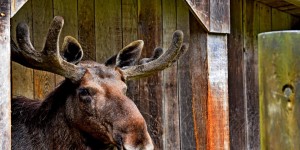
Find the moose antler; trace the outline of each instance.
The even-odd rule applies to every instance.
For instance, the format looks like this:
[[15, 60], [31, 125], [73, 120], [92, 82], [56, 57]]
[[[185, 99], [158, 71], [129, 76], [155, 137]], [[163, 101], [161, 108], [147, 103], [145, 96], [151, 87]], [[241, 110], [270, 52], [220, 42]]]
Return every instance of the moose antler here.
[[[22, 65], [35, 69], [47, 71], [63, 76], [75, 82], [81, 79], [86, 70], [87, 69], [80, 65], [76, 65], [81, 59], [83, 55], [83, 52], [81, 47], [77, 40], [70, 36], [65, 37], [63, 45], [63, 56], [60, 55], [59, 44], [59, 38], [63, 25], [63, 18], [57, 15], [53, 20], [49, 29], [44, 47], [42, 51], [36, 51], [32, 45], [30, 39], [29, 29], [26, 23], [21, 23], [17, 25], [17, 37], [18, 47], [13, 40], [11, 41], [12, 53], [12, 60]], [[125, 79], [129, 80], [148, 76], [159, 71], [163, 70], [179, 59], [179, 57], [188, 49], [188, 45], [183, 43], [183, 32], [178, 30], [174, 32], [172, 42], [169, 48], [165, 53], [161, 54], [163, 50], [159, 48], [154, 50], [154, 55], [150, 58], [144, 59], [139, 62], [143, 64], [132, 66], [123, 66], [123, 64], [117, 61], [128, 55], [133, 55], [137, 59], [140, 55], [139, 49], [142, 49], [143, 45], [143, 41], [139, 40], [130, 45], [118, 54], [109, 59], [108, 64], [116, 64], [120, 67]], [[122, 62], [125, 64], [130, 64], [127, 62]], [[135, 54], [137, 50], [139, 53]]]
[[[66, 58], [62, 58], [60, 54], [59, 45], [59, 36], [61, 32], [64, 22], [63, 18], [57, 15], [53, 20], [49, 29], [44, 47], [42, 51], [36, 51], [32, 45], [30, 40], [30, 36], [29, 31], [27, 24], [23, 23], [18, 24], [17, 29], [17, 40], [19, 48], [16, 45], [13, 40], [11, 41], [12, 53], [12, 60], [25, 66], [30, 68], [42, 70], [51, 72], [65, 77], [73, 81], [77, 81], [84, 75], [85, 69], [79, 66], [76, 66], [75, 63], [78, 63], [81, 59], [83, 55], [82, 49], [80, 45], [77, 40], [72, 37], [68, 36], [65, 37], [63, 47], [66, 55], [70, 54], [74, 55], [75, 52], [76, 56], [76, 60], [69, 60]], [[66, 47], [73, 47], [69, 49]], [[67, 50], [72, 50], [71, 52]]]
[[[171, 44], [166, 52], [156, 59], [153, 59], [147, 63], [141, 62], [144, 64], [139, 65], [124, 67], [122, 71], [126, 80], [136, 79], [139, 78], [148, 76], [157, 72], [163, 70], [171, 65], [176, 61], [178, 60], [181, 55], [185, 53], [185, 52], [188, 48], [188, 44], [182, 44], [183, 42], [183, 35], [182, 31], [178, 30], [176, 31], [175, 31], [173, 35], [173, 39]], [[159, 53], [160, 49], [156, 49], [156, 50], [159, 56], [160, 55]]]

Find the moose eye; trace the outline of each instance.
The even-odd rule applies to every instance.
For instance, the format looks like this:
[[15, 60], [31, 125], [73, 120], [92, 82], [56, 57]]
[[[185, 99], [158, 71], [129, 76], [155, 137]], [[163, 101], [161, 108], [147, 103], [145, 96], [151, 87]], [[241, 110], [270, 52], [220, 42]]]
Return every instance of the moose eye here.
[[88, 89], [84, 88], [80, 88], [79, 91], [79, 95], [82, 96], [86, 96], [90, 95], [90, 93]]

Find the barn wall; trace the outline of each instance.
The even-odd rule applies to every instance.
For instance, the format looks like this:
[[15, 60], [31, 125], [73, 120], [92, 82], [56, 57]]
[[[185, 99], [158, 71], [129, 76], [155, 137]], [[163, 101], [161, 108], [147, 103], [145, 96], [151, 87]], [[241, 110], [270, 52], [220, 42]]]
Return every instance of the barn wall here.
[[[177, 29], [183, 30], [185, 37], [185, 42], [192, 41], [188, 53], [182, 58], [173, 67], [146, 79], [128, 82], [128, 96], [132, 98], [141, 111], [148, 125], [149, 131], [155, 143], [157, 149], [188, 149], [205, 148], [206, 144], [206, 126], [207, 76], [206, 33], [197, 21], [189, 11], [187, 5], [181, 0], [112, 0], [108, 1], [88, 0], [79, 0], [75, 1], [69, 0], [29, 0], [15, 16], [11, 19], [12, 23], [11, 29], [12, 33], [12, 38], [15, 39], [15, 29], [18, 22], [24, 21], [28, 23], [30, 29], [33, 46], [38, 50], [42, 49], [47, 31], [52, 19], [56, 15], [63, 16], [65, 21], [63, 30], [61, 35], [60, 46], [64, 36], [69, 35], [77, 38], [81, 44], [85, 54], [84, 59], [94, 60], [99, 62], [103, 62], [109, 57], [134, 40], [141, 39], [145, 41], [145, 45], [142, 56], [149, 56], [155, 47], [160, 46], [166, 49], [170, 43], [173, 31]], [[30, 69], [21, 66], [13, 62], [12, 65], [12, 92], [13, 96], [22, 95], [31, 98], [42, 99], [51, 91], [56, 87], [63, 78], [54, 74]]]
[[263, 32], [281, 30], [299, 29], [300, 18], [291, 15], [270, 7], [262, 3], [251, 0], [231, 0], [231, 33], [228, 39], [229, 50], [228, 54], [229, 64], [229, 96], [230, 118], [230, 135], [231, 149], [259, 149], [260, 145], [259, 132], [259, 99], [257, 59], [257, 34]]

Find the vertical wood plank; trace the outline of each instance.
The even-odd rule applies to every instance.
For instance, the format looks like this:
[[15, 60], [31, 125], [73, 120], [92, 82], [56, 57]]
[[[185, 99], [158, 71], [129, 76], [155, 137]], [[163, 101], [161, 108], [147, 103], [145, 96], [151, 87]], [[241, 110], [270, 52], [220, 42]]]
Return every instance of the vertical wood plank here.
[[[122, 0], [122, 32], [123, 44], [122, 46], [124, 47], [130, 43], [138, 39], [138, 1], [136, 0]], [[127, 92], [127, 96], [131, 98], [139, 108], [139, 82], [138, 80], [136, 81], [127, 81], [127, 85], [128, 89]]]
[[209, 15], [210, 19], [210, 32], [219, 33], [230, 33], [230, 0], [211, 0], [209, 1], [210, 11]]
[[[258, 30], [256, 34], [258, 33], [270, 31], [272, 30], [272, 8], [266, 5], [259, 3], [254, 3], [257, 4], [258, 9], [257, 7], [255, 15], [256, 13], [257, 15], [255, 16], [259, 17], [259, 23]], [[259, 39], [257, 35], [254, 35], [255, 40]]]
[[[47, 34], [48, 30], [49, 27], [53, 18], [53, 2], [50, 0], [32, 0], [32, 13], [33, 23], [32, 27], [33, 31], [33, 44], [36, 50], [41, 50], [44, 46], [45, 38]], [[42, 99], [50, 92], [54, 89], [55, 85], [55, 75], [52, 73], [50, 73], [42, 71], [34, 70], [34, 98], [37, 99]]]
[[121, 14], [121, 0], [119, 0], [101, 1], [96, 0], [95, 3], [95, 20], [96, 48], [96, 60], [99, 62], [103, 62], [122, 48], [122, 35]]
[[[179, 114], [177, 90], [177, 64], [173, 64], [170, 68], [165, 69], [163, 72], [163, 102], [162, 100], [163, 114], [162, 118], [163, 126], [163, 149], [180, 149], [180, 144], [179, 121]], [[176, 1], [172, 0], [163, 0], [162, 3], [162, 10], [163, 22], [162, 21], [163, 28], [163, 49], [166, 51], [171, 43], [173, 33], [176, 29]]]
[[78, 24], [78, 39], [83, 49], [84, 53], [83, 60], [92, 60], [96, 61], [96, 48], [95, 29], [95, 0], [78, 0], [78, 16], [77, 20]]
[[253, 0], [243, 0], [243, 27], [244, 41], [243, 45], [244, 53], [244, 86], [243, 91], [245, 96], [244, 98], [246, 109], [246, 113], [245, 115], [246, 119], [247, 149], [260, 149], [259, 132], [259, 125], [258, 94], [257, 63], [257, 37], [259, 25], [259, 8], [256, 2], [251, 1]]
[[243, 1], [239, 0], [231, 0], [231, 5], [230, 3], [231, 8], [230, 13], [231, 30], [228, 36], [228, 73], [229, 103], [229, 107], [230, 141], [230, 149], [243, 149], [243, 150], [247, 149], [247, 139], [246, 130], [247, 126], [246, 119], [246, 107], [244, 99], [244, 94], [243, 90], [244, 86], [244, 73], [243, 40], [243, 14], [240, 12], [243, 12]]
[[[154, 75], [145, 79], [140, 79], [140, 94], [139, 92], [140, 98], [140, 105], [139, 109], [141, 110], [144, 117], [148, 125], [148, 128], [156, 149], [163, 149], [162, 134], [162, 90], [161, 73], [156, 74], [158, 75]], [[142, 56], [150, 56], [154, 48], [162, 45], [162, 30], [161, 26], [162, 22], [161, 1], [159, 0], [154, 0], [148, 1], [138, 0], [138, 16], [139, 22], [138, 27], [138, 37], [145, 41], [145, 46], [143, 51]]]
[[180, 110], [180, 139], [181, 149], [195, 149], [196, 145], [194, 133], [194, 128], [192, 108], [192, 85], [191, 72], [192, 74], [191, 67], [190, 58], [192, 55], [193, 45], [192, 47], [192, 42], [190, 42], [190, 16], [189, 9], [185, 2], [181, 0], [177, 0], [177, 28], [183, 31], [184, 35], [184, 42], [190, 43], [189, 49], [186, 53], [186, 54], [181, 57], [178, 62], [178, 73], [177, 77], [178, 83], [178, 99], [180, 107], [179, 112]]
[[190, 50], [189, 61], [185, 63], [189, 63], [191, 76], [191, 86], [192, 84], [191, 91], [192, 93], [190, 101], [192, 104], [191, 110], [185, 110], [192, 113], [192, 125], [189, 130], [193, 129], [194, 131], [195, 144], [193, 149], [201, 150], [202, 149], [207, 149], [209, 145], [208, 145], [207, 141], [209, 137], [207, 129], [208, 129], [208, 108], [207, 104], [208, 98], [208, 64], [207, 59], [208, 61], [207, 52], [207, 33], [199, 24], [196, 20], [195, 17], [190, 14], [190, 43], [189, 52]]
[[207, 121], [207, 134], [208, 138], [207, 149], [229, 149], [229, 116], [228, 111], [229, 113], [228, 106], [228, 72], [227, 65], [228, 67], [227, 50], [227, 35], [219, 35], [207, 34], [207, 46], [208, 78], [208, 90], [207, 113], [208, 116]]
[[[61, 32], [60, 36], [59, 47], [61, 48], [63, 41], [65, 36], [69, 35], [77, 39], [78, 39], [78, 28], [77, 9], [77, 1], [71, 0], [53, 0], [53, 10], [54, 16], [62, 16], [64, 19], [64, 26]], [[55, 81], [56, 85], [60, 83], [63, 79], [64, 81], [64, 77], [57, 75], [55, 75]]]
[[[20, 65], [14, 62], [12, 62], [12, 95], [15, 96], [20, 96], [20, 95], [24, 96], [28, 98], [34, 98], [33, 78], [33, 69], [30, 69]], [[18, 23], [22, 22], [26, 22], [32, 35], [32, 15], [31, 0], [29, 0], [14, 16], [11, 20], [11, 36], [16, 42], [16, 27]]]
[[287, 30], [291, 28], [292, 23], [292, 19], [291, 15], [284, 12], [280, 11], [276, 9], [272, 9], [272, 20], [271, 18], [272, 24], [272, 31], [285, 30]]
[[11, 98], [10, 68], [11, 70], [10, 61], [10, 1], [6, 0], [0, 0], [0, 9], [1, 13], [0, 20], [0, 57], [1, 61], [0, 70], [0, 83], [1, 81], [0, 88], [1, 92], [0, 97], [0, 141], [0, 149], [4, 149], [7, 150], [11, 149], [11, 108], [10, 110], [11, 106], [10, 102]]

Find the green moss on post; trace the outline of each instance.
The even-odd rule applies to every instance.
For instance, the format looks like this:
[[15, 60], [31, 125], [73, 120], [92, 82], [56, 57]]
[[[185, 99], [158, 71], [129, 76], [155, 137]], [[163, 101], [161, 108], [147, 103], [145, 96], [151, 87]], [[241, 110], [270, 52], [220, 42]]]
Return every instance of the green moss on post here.
[[300, 145], [300, 122], [299, 118], [300, 112], [300, 49], [300, 31], [280, 31], [278, 32], [272, 32], [259, 34], [258, 39], [259, 67], [259, 91], [260, 109], [261, 149], [270, 149], [274, 150], [289, 149], [299, 149]]

